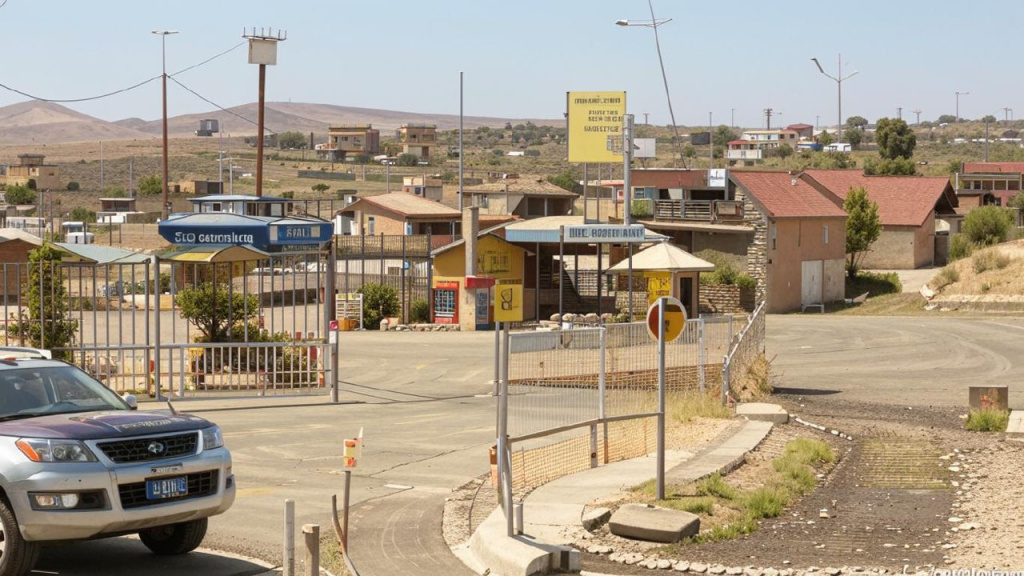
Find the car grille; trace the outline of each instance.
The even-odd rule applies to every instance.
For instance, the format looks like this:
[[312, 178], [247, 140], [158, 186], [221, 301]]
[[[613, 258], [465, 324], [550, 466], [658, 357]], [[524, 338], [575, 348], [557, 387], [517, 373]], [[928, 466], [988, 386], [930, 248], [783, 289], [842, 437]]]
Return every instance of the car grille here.
[[[141, 462], [171, 458], [194, 454], [197, 448], [198, 438], [198, 432], [191, 432], [181, 435], [132, 439], [98, 443], [98, 446], [106, 456], [116, 463], [128, 463]], [[162, 450], [154, 450], [150, 447], [155, 443], [162, 445]]]
[[118, 485], [122, 509], [129, 509], [180, 501], [212, 495], [217, 493], [219, 472], [216, 470], [187, 474], [188, 491], [187, 495], [174, 498], [169, 498], [157, 500], [147, 500], [146, 485], [145, 481]]

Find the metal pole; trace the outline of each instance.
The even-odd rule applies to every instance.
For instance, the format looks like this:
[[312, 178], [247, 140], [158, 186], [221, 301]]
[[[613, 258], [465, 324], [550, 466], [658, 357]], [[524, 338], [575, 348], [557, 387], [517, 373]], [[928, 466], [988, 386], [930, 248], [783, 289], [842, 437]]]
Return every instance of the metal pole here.
[[493, 391], [491, 395], [498, 396], [499, 392], [500, 373], [501, 369], [500, 365], [501, 343], [501, 322], [497, 322], [495, 328], [495, 343], [494, 350], [495, 355], [494, 364], [494, 368]]
[[839, 56], [837, 79], [836, 77], [837, 86], [838, 110], [837, 143], [842, 143], [842, 125], [843, 125], [841, 109], [842, 110], [841, 84], [843, 79], [842, 70], [841, 53]]
[[263, 164], [264, 134], [265, 127], [264, 122], [265, 84], [266, 64], [259, 64], [259, 71], [258, 106], [258, 131], [257, 154], [256, 179], [256, 188], [255, 195], [258, 197], [262, 196]]
[[[559, 290], [559, 305], [558, 309], [559, 315], [559, 326], [561, 329], [562, 318], [564, 311], [563, 283], [562, 280], [562, 269], [564, 265], [564, 226], [560, 226], [559, 239], [559, 250], [560, 256], [558, 266], [559, 264], [559, 274], [558, 278]], [[538, 292], [538, 300], [539, 298], [539, 290]]]
[[665, 298], [661, 297], [658, 301], [658, 397], [657, 427], [656, 500], [664, 500], [665, 496], [665, 391], [666, 387], [665, 352]]
[[345, 471], [345, 476], [343, 500], [343, 520], [342, 539], [341, 544], [343, 552], [348, 555], [349, 514], [350, 502], [350, 488], [351, 470], [347, 469]]
[[162, 219], [167, 220], [169, 211], [168, 206], [168, 141], [167, 96], [167, 78], [166, 69], [165, 46], [166, 33], [161, 35], [162, 53], [162, 112], [163, 118], [162, 141], [162, 205], [161, 209]]
[[[331, 320], [340, 321], [337, 315], [336, 293], [336, 240], [332, 237], [330, 241], [329, 260], [327, 267], [328, 275], [326, 279], [324, 306], [329, 307], [326, 311], [325, 333]], [[340, 333], [334, 332], [335, 343], [331, 360], [331, 402], [337, 403], [339, 399], [339, 369]]]
[[713, 168], [713, 112], [709, 111], [709, 170]]
[[463, 80], [463, 73], [461, 70], [459, 74], [460, 82], [459, 86], [460, 102], [459, 125], [459, 161], [458, 168], [459, 172], [458, 207], [461, 213], [464, 207], [463, 169]]
[[290, 499], [285, 499], [284, 522], [283, 560], [282, 571], [282, 576], [294, 576], [295, 560], [294, 518], [294, 500]]
[[[504, 360], [502, 366], [501, 383], [499, 401], [498, 436], [497, 440], [499, 476], [503, 477], [501, 482], [502, 500], [506, 521], [507, 536], [512, 537], [514, 533], [514, 524], [513, 501], [511, 490], [511, 479], [507, 476], [510, 470], [508, 442], [508, 361]], [[503, 340], [505, 351], [509, 351], [509, 327], [507, 322], [502, 325]]]
[[627, 243], [628, 255], [628, 315], [630, 323], [634, 321], [633, 304], [633, 265], [632, 261], [633, 253], [633, 243]]
[[161, 343], [162, 339], [161, 334], [161, 298], [158, 260], [157, 256], [152, 256], [151, 259], [153, 266], [153, 273], [156, 297], [154, 301], [154, 328], [155, 338], [153, 364], [153, 372], [152, 377], [155, 396], [158, 402], [163, 400], [160, 391]]
[[606, 378], [607, 328], [602, 326], [600, 334], [599, 382], [599, 418], [602, 422], [604, 446], [604, 462], [606, 465], [609, 461], [608, 430], [608, 422], [605, 420], [606, 416]]
[[631, 199], [632, 198], [631, 183], [631, 166], [633, 139], [632, 135], [634, 120], [634, 116], [631, 114], [624, 115], [625, 125], [623, 132], [623, 187], [624, 209], [624, 225], [629, 226], [632, 222]]

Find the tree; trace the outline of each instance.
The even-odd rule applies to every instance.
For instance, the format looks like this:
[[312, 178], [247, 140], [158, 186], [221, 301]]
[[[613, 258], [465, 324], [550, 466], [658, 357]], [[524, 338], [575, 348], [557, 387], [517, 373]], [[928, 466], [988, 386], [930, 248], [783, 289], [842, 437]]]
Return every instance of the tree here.
[[822, 131], [818, 137], [818, 142], [823, 146], [827, 146], [834, 141], [832, 135], [827, 131]]
[[729, 127], [725, 125], [720, 125], [712, 132], [712, 143], [716, 146], [723, 147], [727, 146], [730, 141], [738, 139], [736, 133]]
[[794, 151], [792, 147], [787, 143], [782, 143], [777, 150], [777, 154], [779, 157], [784, 159], [790, 157]]
[[161, 194], [163, 189], [163, 181], [161, 176], [155, 174], [146, 176], [139, 179], [137, 186], [139, 194], [147, 196]]
[[880, 235], [881, 231], [881, 222], [878, 213], [878, 204], [868, 198], [866, 188], [851, 188], [842, 206], [847, 213], [846, 234], [847, 273], [849, 278], [855, 278], [863, 257]]
[[13, 205], [31, 205], [36, 203], [37, 197], [37, 193], [26, 186], [18, 185], [6, 187], [5, 198], [7, 203]]
[[849, 128], [844, 134], [848, 143], [851, 144], [851, 147], [855, 148], [859, 147], [864, 137], [864, 132], [859, 128]]
[[916, 144], [916, 135], [906, 122], [901, 119], [882, 118], [878, 121], [876, 129], [876, 139], [880, 156], [885, 159], [903, 158], [908, 159], [912, 157]]
[[312, 191], [316, 192], [321, 193], [325, 192], [330, 189], [330, 186], [324, 183], [316, 183], [311, 186]]
[[848, 127], [853, 128], [861, 128], [866, 127], [869, 123], [867, 119], [861, 116], [852, 116], [848, 118], [846, 123]]
[[981, 122], [986, 123], [990, 123], [994, 124], [998, 121], [994, 115], [985, 115], [981, 120]]
[[252, 294], [247, 295], [231, 292], [227, 284], [217, 284], [208, 282], [192, 287], [187, 287], [180, 290], [175, 298], [180, 308], [180, 316], [193, 323], [201, 334], [196, 342], [227, 342], [236, 341], [239, 328], [243, 328], [259, 315], [259, 308], [257, 296]]
[[80, 184], [76, 181], [69, 181], [67, 185], [67, 190], [70, 191], [78, 191], [80, 188]]
[[683, 156], [686, 158], [695, 158], [697, 155], [697, 150], [692, 144], [688, 143], [683, 146]]
[[568, 191], [574, 191], [582, 177], [578, 165], [570, 165], [560, 173], [546, 177], [548, 182]]
[[938, 124], [950, 124], [954, 123], [958, 120], [955, 115], [944, 114], [939, 116], [937, 120]]
[[70, 347], [77, 333], [78, 321], [69, 316], [69, 303], [64, 281], [64, 274], [59, 265], [62, 255], [49, 244], [29, 252], [29, 272], [27, 292], [28, 300], [28, 315], [8, 329], [19, 337], [26, 340], [30, 346], [50, 349], [54, 359], [70, 360], [72, 355], [71, 350], [58, 350]]
[[868, 157], [864, 163], [864, 175], [894, 175], [911, 176], [916, 174], [916, 165], [912, 160], [904, 158], [887, 159], [883, 159], [876, 157]]
[[420, 158], [417, 155], [408, 153], [403, 153], [398, 156], [395, 163], [399, 166], [416, 166]]
[[89, 223], [96, 223], [96, 213], [84, 207], [77, 206], [73, 209], [72, 209], [69, 215], [71, 221], [75, 221]]
[[398, 294], [395, 288], [385, 284], [369, 283], [360, 288], [357, 292], [363, 295], [363, 315], [364, 325], [370, 329], [378, 329], [382, 319], [394, 316], [399, 313], [400, 309]]
[[962, 232], [972, 244], [980, 246], [987, 246], [1007, 241], [1013, 223], [1012, 212], [996, 206], [983, 206], [971, 210], [964, 219]]
[[283, 149], [305, 149], [308, 143], [306, 137], [303, 133], [296, 131], [287, 131], [279, 134], [278, 139], [279, 147]]

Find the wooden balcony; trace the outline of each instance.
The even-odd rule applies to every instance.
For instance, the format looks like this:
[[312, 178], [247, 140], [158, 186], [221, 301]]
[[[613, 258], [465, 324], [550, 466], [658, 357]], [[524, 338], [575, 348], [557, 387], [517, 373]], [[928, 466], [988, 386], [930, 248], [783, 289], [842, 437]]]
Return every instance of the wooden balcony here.
[[653, 216], [656, 221], [689, 221], [713, 223], [739, 223], [743, 221], [743, 207], [741, 202], [720, 200], [654, 200]]

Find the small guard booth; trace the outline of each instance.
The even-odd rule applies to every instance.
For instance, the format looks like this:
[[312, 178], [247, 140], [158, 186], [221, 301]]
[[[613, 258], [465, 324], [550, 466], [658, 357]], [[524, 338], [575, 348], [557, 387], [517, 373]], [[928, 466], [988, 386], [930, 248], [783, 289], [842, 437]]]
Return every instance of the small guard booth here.
[[[711, 272], [716, 268], [713, 264], [697, 257], [674, 245], [667, 242], [659, 242], [633, 255], [632, 266], [634, 273], [641, 272], [647, 280], [648, 304], [652, 304], [661, 296], [673, 296], [683, 303], [688, 318], [699, 318], [699, 276], [701, 272]], [[617, 274], [628, 274], [629, 261], [623, 260], [609, 268], [608, 273]]]

